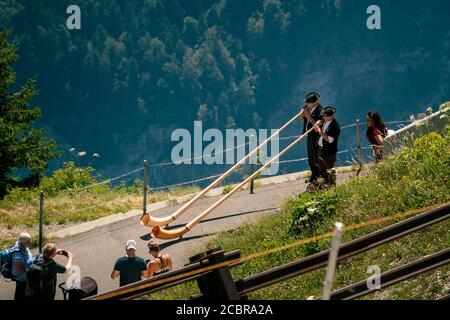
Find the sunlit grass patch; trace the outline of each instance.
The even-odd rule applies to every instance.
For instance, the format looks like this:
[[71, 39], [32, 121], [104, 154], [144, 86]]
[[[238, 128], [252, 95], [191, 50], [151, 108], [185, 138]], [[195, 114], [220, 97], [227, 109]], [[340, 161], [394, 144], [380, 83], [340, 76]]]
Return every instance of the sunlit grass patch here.
[[[312, 241], [302, 245], [292, 246], [284, 250], [269, 251], [304, 239], [330, 233], [334, 222], [341, 221], [346, 227], [384, 217], [391, 217], [391, 221], [364, 226], [343, 232], [343, 242], [347, 242], [406, 218], [397, 218], [394, 214], [408, 212], [412, 210], [436, 206], [450, 201], [450, 138], [448, 131], [441, 134], [431, 133], [416, 140], [411, 148], [405, 148], [395, 155], [371, 168], [364, 177], [352, 179], [324, 193], [315, 195], [301, 195], [293, 197], [286, 202], [280, 213], [273, 214], [260, 218], [256, 223], [220, 233], [207, 245], [204, 250], [220, 246], [227, 252], [238, 249], [243, 257], [257, 253], [272, 252], [247, 261], [232, 270], [233, 278], [237, 280], [330, 248], [330, 237]], [[390, 270], [447, 248], [450, 241], [450, 221], [445, 221], [348, 259], [338, 264], [334, 288], [339, 288], [365, 279], [372, 274], [367, 274], [367, 268], [372, 265], [378, 265], [382, 272]], [[365, 299], [435, 299], [449, 292], [450, 267], [446, 266], [423, 275], [365, 297]], [[326, 269], [321, 269], [268, 287], [250, 294], [249, 299], [305, 299], [311, 296], [321, 296]], [[150, 296], [149, 299], [187, 299], [194, 293], [199, 292], [194, 281]]]

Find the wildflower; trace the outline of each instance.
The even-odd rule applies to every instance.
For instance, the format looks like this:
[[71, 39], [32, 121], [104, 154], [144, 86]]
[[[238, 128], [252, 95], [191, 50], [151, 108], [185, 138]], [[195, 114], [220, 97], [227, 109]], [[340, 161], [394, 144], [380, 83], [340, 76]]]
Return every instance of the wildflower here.
[[314, 208], [308, 207], [307, 210], [309, 214], [311, 214], [315, 213], [318, 209], [313, 207]]

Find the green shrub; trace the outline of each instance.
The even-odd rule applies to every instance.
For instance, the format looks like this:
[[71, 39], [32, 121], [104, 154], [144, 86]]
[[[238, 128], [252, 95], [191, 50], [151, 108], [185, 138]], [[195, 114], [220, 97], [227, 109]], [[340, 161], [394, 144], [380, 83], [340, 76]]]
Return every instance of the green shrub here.
[[54, 195], [62, 191], [67, 190], [80, 188], [97, 182], [97, 177], [95, 174], [95, 170], [91, 167], [76, 167], [74, 162], [65, 162], [62, 169], [58, 169], [53, 172], [51, 177], [44, 177], [41, 181], [39, 188], [44, 191], [46, 195]]
[[[97, 182], [97, 177], [93, 168], [89, 167], [76, 167], [74, 162], [64, 162], [63, 168], [55, 170], [50, 177], [44, 177], [37, 188], [22, 188], [18, 187], [10, 189], [8, 195], [7, 194], [1, 203], [1, 208], [9, 208], [13, 207], [19, 203], [38, 203], [39, 195], [40, 191], [43, 191], [46, 197], [54, 197], [64, 191], [74, 190]], [[94, 193], [99, 193], [107, 191], [109, 187], [106, 185], [101, 185], [85, 190]]]
[[34, 203], [38, 201], [39, 197], [39, 193], [38, 189], [34, 189], [22, 188], [19, 187], [9, 190], [8, 196], [7, 194], [4, 199], [0, 202], [1, 207], [6, 208], [13, 208], [15, 204], [22, 203]]
[[321, 224], [326, 217], [331, 217], [336, 214], [337, 198], [336, 194], [333, 192], [326, 192], [321, 194], [317, 193], [316, 194], [304, 193], [300, 194], [297, 198], [292, 198], [287, 201], [283, 208], [283, 209], [292, 213], [289, 219], [290, 229], [290, 233], [295, 236], [306, 233], [309, 231], [313, 230]]

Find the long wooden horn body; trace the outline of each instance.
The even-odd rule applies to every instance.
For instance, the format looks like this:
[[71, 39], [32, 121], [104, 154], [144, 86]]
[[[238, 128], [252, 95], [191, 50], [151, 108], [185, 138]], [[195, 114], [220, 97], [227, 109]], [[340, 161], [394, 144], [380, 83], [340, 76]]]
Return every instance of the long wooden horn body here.
[[301, 117], [303, 113], [303, 110], [291, 119], [284, 125], [252, 151], [246, 156], [238, 162], [221, 176], [214, 181], [206, 188], [172, 214], [164, 217], [154, 217], [147, 213], [143, 214], [140, 220], [140, 224], [146, 226], [164, 226], [176, 220], [180, 216], [188, 209], [197, 201], [201, 198], [230, 175], [246, 161], [252, 156], [254, 155], [271, 140], [278, 135], [282, 131], [296, 120], [296, 119]]
[[[282, 151], [273, 157], [265, 164], [259, 169], [238, 185], [232, 190], [208, 208], [184, 226], [176, 229], [171, 230], [167, 230], [158, 226], [154, 226], [151, 233], [152, 237], [163, 239], [172, 239], [177, 238], [181, 236], [189, 231], [204, 218], [223, 203], [246, 184], [253, 179], [260, 173], [278, 159], [284, 154], [291, 149], [313, 130], [315, 129], [312, 127], [288, 146]], [[320, 125], [321, 121], [317, 121], [316, 125]], [[298, 117], [299, 115], [295, 116]]]

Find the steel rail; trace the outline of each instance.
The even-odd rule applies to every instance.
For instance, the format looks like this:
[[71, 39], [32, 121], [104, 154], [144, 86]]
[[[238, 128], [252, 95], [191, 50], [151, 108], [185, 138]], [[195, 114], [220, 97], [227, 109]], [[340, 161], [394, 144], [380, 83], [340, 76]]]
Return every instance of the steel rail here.
[[387, 272], [380, 274], [380, 285], [378, 289], [370, 288], [369, 287], [366, 279], [331, 293], [330, 300], [350, 300], [362, 297], [369, 294], [374, 293], [385, 288], [438, 268], [450, 263], [450, 247], [444, 250], [428, 256]]
[[[450, 204], [446, 204], [429, 211], [390, 226], [383, 229], [341, 245], [339, 251], [338, 261], [354, 256], [360, 253], [365, 252], [394, 240], [402, 237], [429, 226], [445, 220], [450, 217]], [[270, 270], [259, 273], [240, 280], [235, 283], [237, 287], [240, 295], [244, 296], [249, 293], [277, 283], [326, 266], [330, 250], [326, 250], [321, 252], [281, 266], [276, 267]]]

